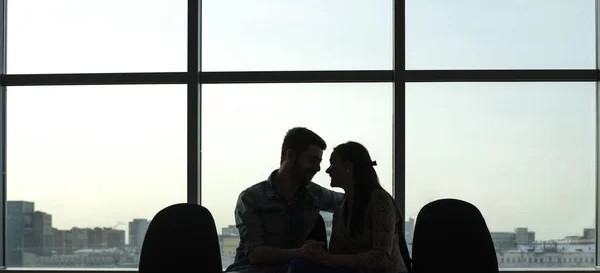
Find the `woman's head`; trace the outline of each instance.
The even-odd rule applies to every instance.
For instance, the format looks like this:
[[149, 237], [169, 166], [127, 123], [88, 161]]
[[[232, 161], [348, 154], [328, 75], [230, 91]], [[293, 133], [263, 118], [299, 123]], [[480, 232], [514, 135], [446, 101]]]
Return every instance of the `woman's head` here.
[[376, 166], [376, 162], [372, 160], [368, 151], [361, 143], [350, 141], [345, 143], [341, 144], [334, 148], [330, 158], [330, 167], [325, 171], [331, 176], [331, 187], [340, 187], [346, 190], [357, 187], [363, 187], [370, 188], [379, 186], [378, 178], [373, 166]]
[[382, 189], [379, 183], [379, 179], [375, 170], [376, 162], [372, 160], [367, 149], [360, 143], [350, 141], [334, 147], [330, 160], [331, 165], [326, 172], [331, 176], [331, 187], [342, 187], [348, 195], [349, 191], [353, 193], [346, 196], [351, 198], [350, 202], [353, 202], [352, 211], [346, 211], [345, 214], [351, 214], [349, 225], [351, 233], [360, 234], [364, 231], [363, 221], [371, 193], [377, 189]]

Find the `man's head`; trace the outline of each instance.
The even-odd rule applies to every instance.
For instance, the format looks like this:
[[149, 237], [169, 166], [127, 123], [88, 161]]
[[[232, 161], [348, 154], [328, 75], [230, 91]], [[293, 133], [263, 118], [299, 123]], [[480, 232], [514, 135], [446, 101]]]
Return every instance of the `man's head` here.
[[303, 127], [296, 127], [289, 130], [288, 131], [283, 141], [281, 153], [281, 167], [291, 172], [292, 177], [299, 183], [306, 184], [311, 181], [314, 176], [320, 169], [320, 164], [322, 159], [323, 151], [327, 148], [326, 143], [322, 138], [312, 131]]

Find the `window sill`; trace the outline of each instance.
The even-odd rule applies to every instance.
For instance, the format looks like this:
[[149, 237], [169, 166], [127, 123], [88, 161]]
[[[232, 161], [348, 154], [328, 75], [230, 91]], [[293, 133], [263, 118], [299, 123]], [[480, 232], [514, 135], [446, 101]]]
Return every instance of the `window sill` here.
[[[132, 268], [128, 269], [124, 268], [117, 268], [113, 269], [109, 268], [90, 268], [88, 269], [76, 268], [10, 268], [8, 269], [0, 269], [0, 271], [5, 272], [12, 273], [10, 272], [19, 273], [63, 273], [61, 272], [70, 273], [86, 273], [93, 272], [122, 273], [126, 273], [137, 272], [137, 268]], [[523, 272], [532, 273], [568, 273], [570, 272], [577, 273], [593, 271], [599, 271], [600, 273], [600, 268], [508, 268], [499, 270], [503, 273], [519, 273]]]

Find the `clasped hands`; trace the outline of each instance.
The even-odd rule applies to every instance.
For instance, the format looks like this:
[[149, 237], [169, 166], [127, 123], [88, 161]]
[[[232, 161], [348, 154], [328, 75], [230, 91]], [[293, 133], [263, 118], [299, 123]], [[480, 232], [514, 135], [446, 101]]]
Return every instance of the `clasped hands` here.
[[333, 254], [332, 254], [324, 248], [324, 243], [313, 240], [309, 240], [304, 243], [304, 245], [300, 248], [300, 252], [303, 258], [318, 264], [327, 265], [333, 265], [332, 260]]

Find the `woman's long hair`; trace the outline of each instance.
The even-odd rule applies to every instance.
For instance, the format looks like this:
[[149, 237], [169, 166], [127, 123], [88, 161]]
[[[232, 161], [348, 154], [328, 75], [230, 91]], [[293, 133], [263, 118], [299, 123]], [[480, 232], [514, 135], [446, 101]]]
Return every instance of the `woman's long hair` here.
[[333, 149], [333, 153], [337, 155], [343, 160], [351, 161], [352, 165], [354, 180], [354, 198], [351, 212], [344, 211], [346, 222], [349, 215], [351, 216], [349, 226], [351, 234], [362, 234], [364, 230], [364, 217], [371, 193], [377, 189], [383, 189], [380, 184], [378, 176], [374, 168], [376, 162], [372, 160], [368, 151], [361, 143], [350, 141], [339, 145]]

